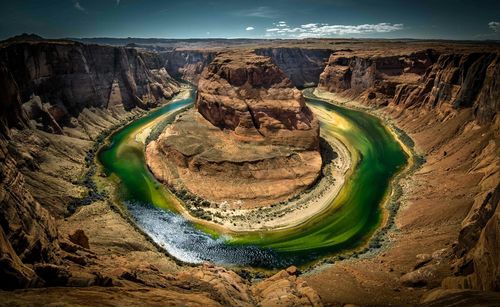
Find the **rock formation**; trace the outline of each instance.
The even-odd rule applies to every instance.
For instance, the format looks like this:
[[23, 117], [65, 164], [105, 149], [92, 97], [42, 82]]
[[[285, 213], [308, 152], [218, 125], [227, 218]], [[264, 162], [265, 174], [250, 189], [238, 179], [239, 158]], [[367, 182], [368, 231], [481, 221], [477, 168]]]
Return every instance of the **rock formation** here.
[[270, 57], [272, 60], [292, 82], [294, 86], [299, 87], [313, 86], [318, 84], [319, 80], [319, 76], [323, 71], [327, 61], [332, 51], [329, 49], [315, 49], [293, 48], [285, 48], [287, 47], [275, 48], [270, 47], [268, 48], [262, 48], [254, 50], [256, 54]]
[[[428, 305], [452, 304], [457, 301], [462, 304], [485, 303], [494, 304], [500, 300], [498, 293], [493, 292], [499, 290], [499, 233], [498, 222], [500, 181], [498, 175], [500, 171], [499, 144], [499, 97], [500, 55], [494, 51], [473, 52], [465, 51], [451, 53], [447, 50], [401, 51], [396, 50], [385, 56], [379, 53], [375, 56], [365, 51], [346, 51], [332, 54], [325, 70], [321, 75], [319, 88], [335, 95], [318, 93], [355, 106], [374, 107], [379, 115], [393, 119], [398, 126], [410, 135], [419, 153], [425, 156], [426, 161], [422, 168], [403, 183], [403, 192], [406, 210], [398, 214], [398, 228], [407, 234], [400, 238], [405, 241], [372, 260], [363, 262], [367, 271], [388, 269], [385, 263], [391, 262], [390, 272], [395, 263], [403, 263], [402, 255], [414, 255], [413, 266], [401, 271], [400, 284], [407, 287], [437, 288], [423, 297], [422, 301]], [[335, 270], [316, 279], [327, 278], [340, 272]], [[352, 266], [342, 266], [341, 272], [351, 271]], [[362, 300], [350, 300], [354, 303], [362, 305]]]
[[196, 110], [182, 116], [160, 136], [158, 140], [147, 147], [147, 159], [149, 167], [158, 178], [178, 190], [185, 189], [208, 200], [244, 203], [252, 206], [285, 200], [310, 186], [318, 177], [321, 166], [321, 158], [319, 152], [319, 123], [306, 105], [300, 91], [293, 87], [290, 81], [269, 58], [249, 53], [238, 53], [232, 52], [218, 55], [210, 65], [205, 69], [199, 82]]
[[[258, 55], [266, 56], [271, 58], [275, 65], [279, 67], [283, 72], [292, 82], [295, 87], [303, 87], [317, 85], [319, 81], [319, 75], [324, 69], [327, 61], [331, 53], [331, 49], [317, 48], [311, 48], [305, 49], [294, 47], [270, 47], [266, 48], [257, 48], [254, 52]], [[217, 50], [181, 49], [159, 53], [165, 67], [171, 76], [177, 78], [188, 81], [196, 85], [205, 67], [210, 64], [217, 54]]]
[[39, 124], [44, 130], [61, 133], [61, 126], [75, 127], [75, 118], [86, 108], [108, 108], [117, 104], [122, 105], [126, 111], [136, 107], [146, 108], [156, 105], [162, 100], [170, 97], [179, 90], [178, 83], [171, 78], [163, 67], [159, 66], [160, 62], [156, 55], [140, 53], [134, 49], [93, 45], [86, 45], [69, 41], [49, 42], [42, 40], [14, 43], [4, 42], [0, 49], [0, 58], [3, 74], [13, 79], [15, 83], [14, 88], [23, 103], [24, 113]]

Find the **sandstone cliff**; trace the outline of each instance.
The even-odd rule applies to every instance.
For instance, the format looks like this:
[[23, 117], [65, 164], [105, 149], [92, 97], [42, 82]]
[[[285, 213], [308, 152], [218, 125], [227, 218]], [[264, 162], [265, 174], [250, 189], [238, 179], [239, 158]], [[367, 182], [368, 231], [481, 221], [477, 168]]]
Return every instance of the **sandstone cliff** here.
[[372, 55], [363, 53], [359, 55], [355, 52], [345, 51], [336, 52], [331, 55], [325, 70], [321, 73], [318, 87], [334, 93], [349, 92], [353, 94], [359, 94], [368, 90], [370, 91], [369, 99], [375, 99], [377, 94], [382, 97], [390, 97], [394, 96], [397, 84], [417, 83], [419, 76], [425, 73], [426, 69], [434, 63], [437, 57], [436, 51], [431, 50], [427, 50], [417, 52], [387, 56], [379, 55]]
[[[411, 136], [418, 153], [425, 156], [426, 161], [420, 170], [403, 182], [403, 208], [398, 215], [397, 224], [402, 234], [395, 237], [393, 247], [374, 259], [365, 261], [365, 270], [385, 270], [390, 267], [389, 273], [381, 273], [381, 278], [387, 281], [393, 270], [401, 274], [400, 283], [405, 286], [437, 289], [424, 297], [424, 302], [430, 305], [458, 301], [470, 303], [481, 301], [481, 297], [490, 302], [498, 301], [498, 295], [493, 293], [480, 294], [474, 291], [499, 291], [499, 264], [498, 191], [500, 186], [499, 107], [500, 88], [497, 81], [500, 71], [499, 54], [494, 52], [468, 52], [452, 53], [440, 51], [426, 50], [405, 52], [395, 55], [381, 55], [373, 56], [364, 51], [333, 54], [321, 76], [318, 93], [355, 107], [369, 107], [380, 116], [392, 121]], [[330, 273], [350, 271], [350, 265], [344, 265]]]
[[194, 84], [197, 84], [203, 69], [212, 61], [216, 54], [215, 52], [211, 51], [189, 50], [176, 50], [160, 54], [164, 62], [165, 67], [170, 74], [175, 78], [176, 78], [188, 81]]
[[[312, 49], [307, 49], [292, 47], [271, 47], [267, 48], [258, 48], [254, 50], [255, 54], [269, 57], [292, 82], [295, 87], [304, 87], [318, 84], [319, 76], [324, 69], [327, 61], [331, 53], [331, 49], [322, 49], [318, 48]], [[181, 49], [159, 53], [165, 67], [171, 76], [197, 84], [205, 67], [209, 65], [216, 56], [218, 50]]]
[[303, 87], [317, 85], [319, 81], [319, 76], [323, 71], [327, 61], [333, 50], [327, 49], [314, 49], [292, 48], [281, 48], [264, 48], [255, 50], [256, 54], [270, 57], [274, 62], [292, 82], [295, 87]]
[[29, 118], [38, 122], [46, 131], [61, 133], [61, 126], [75, 127], [75, 118], [84, 110], [92, 107], [105, 109], [118, 103], [128, 110], [136, 107], [145, 108], [156, 105], [163, 99], [170, 97], [179, 90], [178, 83], [171, 78], [154, 55], [140, 53], [134, 49], [82, 44], [68, 41], [54, 42], [43, 41], [4, 43], [0, 49], [0, 59], [3, 71], [15, 81], [15, 89], [23, 105], [22, 109]]
[[498, 98], [500, 94], [500, 88], [498, 79], [500, 75], [500, 55], [493, 53], [474, 53], [465, 55], [457, 54], [447, 54], [440, 56], [436, 62], [422, 77], [416, 85], [401, 84], [396, 89], [394, 103], [408, 109], [416, 105], [429, 108], [434, 108], [443, 110], [449, 108], [459, 109], [472, 108], [475, 116], [480, 124], [487, 124], [492, 122], [500, 108]]
[[305, 103], [302, 94], [269, 58], [249, 53], [228, 52], [219, 54], [205, 69], [199, 81], [198, 94], [195, 107], [197, 112], [190, 111], [165, 130], [158, 140], [148, 145], [146, 153], [148, 164], [155, 176], [177, 190], [187, 189], [191, 193], [213, 201], [255, 206], [284, 200], [306, 189], [317, 179], [321, 166], [321, 158], [319, 152], [319, 123]]

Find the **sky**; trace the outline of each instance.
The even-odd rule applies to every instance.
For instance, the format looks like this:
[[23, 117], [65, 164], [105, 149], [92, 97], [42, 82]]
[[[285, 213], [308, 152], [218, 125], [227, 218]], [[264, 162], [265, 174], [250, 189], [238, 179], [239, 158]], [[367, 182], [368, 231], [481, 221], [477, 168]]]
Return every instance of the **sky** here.
[[23, 33], [34, 33], [47, 38], [118, 37], [169, 38], [306, 38], [310, 37], [333, 38], [401, 38], [479, 40], [491, 39], [500, 40], [500, 0], [494, 0], [426, 0], [416, 1], [374, 0], [249, 0], [245, 1], [197, 0], [162, 1], [158, 0], [0, 0], [0, 40]]

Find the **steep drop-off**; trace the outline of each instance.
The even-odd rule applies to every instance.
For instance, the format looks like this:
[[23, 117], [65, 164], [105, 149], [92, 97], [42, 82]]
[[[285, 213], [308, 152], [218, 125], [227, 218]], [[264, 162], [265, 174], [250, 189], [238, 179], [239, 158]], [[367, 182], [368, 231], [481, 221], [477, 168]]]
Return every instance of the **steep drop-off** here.
[[259, 55], [270, 57], [272, 60], [292, 82], [295, 87], [304, 87], [317, 85], [319, 81], [319, 76], [323, 71], [327, 61], [332, 51], [329, 49], [315, 49], [287, 48], [284, 47], [280, 48], [268, 48], [256, 49], [255, 53]]
[[[359, 277], [369, 274], [377, 290], [384, 283], [387, 293], [380, 292], [374, 303], [397, 302], [397, 297], [414, 297], [416, 302], [425, 291], [394, 295], [394, 291], [404, 292], [400, 286], [434, 289], [431, 293], [427, 292], [421, 301], [428, 303], [476, 302], [480, 295], [498, 301], [497, 294], [477, 294], [473, 291], [499, 291], [499, 262], [498, 193], [500, 183], [499, 106], [500, 88], [497, 81], [500, 71], [499, 56], [496, 52], [439, 54], [431, 49], [419, 52], [408, 52], [393, 56], [371, 56], [365, 52], [344, 52], [332, 55], [320, 79], [318, 95], [355, 107], [367, 108], [401, 128], [414, 140], [416, 152], [426, 157], [423, 166], [411, 176], [403, 181], [402, 208], [396, 221], [400, 232], [394, 236], [394, 244], [383, 254], [356, 264], [363, 267], [362, 271], [349, 264], [340, 265], [309, 280], [327, 301], [348, 301], [358, 304], [367, 304], [365, 300], [354, 297], [354, 293], [367, 292], [375, 289], [360, 286]], [[342, 273], [352, 282], [342, 294], [328, 296], [326, 288], [317, 282]]]
[[62, 126], [73, 127], [79, 126], [76, 118], [84, 109], [93, 107], [105, 109], [118, 104], [122, 105], [126, 111], [136, 107], [146, 108], [156, 105], [162, 100], [170, 97], [180, 89], [178, 83], [171, 78], [163, 67], [159, 67], [159, 61], [153, 54], [142, 54], [133, 49], [102, 46], [90, 46], [68, 41], [47, 43], [43, 41], [6, 43], [0, 49], [0, 60], [7, 74], [13, 78], [17, 92], [23, 104], [22, 111], [29, 119], [33, 119], [44, 130], [51, 132], [62, 133]]
[[[328, 49], [310, 48], [305, 49], [294, 47], [270, 47], [268, 48], [257, 48], [253, 51], [258, 55], [270, 57], [272, 60], [292, 82], [294, 86], [301, 88], [318, 84], [320, 74], [324, 69], [332, 50]], [[185, 49], [176, 50], [160, 53], [160, 57], [164, 63], [165, 67], [171, 76], [188, 81], [196, 85], [202, 73], [204, 68], [210, 64], [220, 51], [216, 49], [211, 50]], [[249, 49], [242, 52], [249, 51]]]

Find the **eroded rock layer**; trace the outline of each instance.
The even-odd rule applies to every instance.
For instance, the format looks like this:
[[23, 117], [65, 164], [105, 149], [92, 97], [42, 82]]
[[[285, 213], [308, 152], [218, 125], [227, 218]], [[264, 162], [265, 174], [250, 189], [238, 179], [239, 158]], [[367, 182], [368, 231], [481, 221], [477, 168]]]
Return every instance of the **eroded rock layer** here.
[[[12, 86], [22, 102], [22, 106], [11, 106], [17, 108], [16, 113], [34, 121], [41, 129], [51, 132], [62, 133], [62, 126], [73, 127], [77, 126], [77, 118], [85, 109], [96, 108], [106, 109], [118, 104], [128, 111], [136, 107], [147, 108], [156, 105], [179, 91], [179, 84], [169, 76], [165, 68], [161, 66], [161, 61], [157, 54], [142, 53], [130, 48], [89, 45], [68, 41], [51, 42], [40, 40], [36, 41], [13, 43], [3, 43], [0, 49], [0, 62], [3, 78], [10, 78], [14, 81]], [[9, 119], [15, 124], [17, 119]]]
[[[467, 305], [483, 301], [493, 305], [499, 300], [500, 269], [499, 241], [500, 161], [499, 133], [500, 89], [498, 83], [500, 71], [499, 52], [450, 52], [428, 50], [417, 52], [407, 50], [394, 55], [372, 54], [365, 51], [346, 51], [333, 54], [321, 77], [318, 94], [355, 107], [370, 108], [380, 116], [391, 119], [410, 136], [417, 152], [425, 157], [422, 168], [403, 182], [403, 205], [396, 222], [402, 234], [393, 238], [394, 246], [373, 259], [363, 261], [363, 272], [348, 264], [341, 265], [327, 273], [311, 278], [310, 282], [320, 288], [324, 287], [318, 281], [342, 274], [342, 280], [357, 279], [369, 272], [389, 290], [380, 294], [380, 300], [370, 300], [370, 304], [387, 304], [386, 296], [397, 291], [406, 304], [412, 295], [404, 292], [408, 288], [436, 289], [423, 296], [422, 302], [429, 305], [452, 304], [455, 300]], [[369, 303], [351, 294], [366, 291], [359, 281], [346, 286], [345, 294], [330, 297], [325, 300], [340, 300], [362, 305]], [[393, 273], [401, 276], [396, 283], [389, 281]], [[325, 288], [319, 292], [323, 297], [330, 296]], [[375, 283], [378, 290], [382, 285]]]
[[195, 111], [191, 111], [181, 117], [160, 136], [158, 140], [149, 144], [146, 152], [148, 164], [155, 175], [169, 185], [177, 189], [185, 188], [198, 196], [219, 202], [224, 201], [252, 206], [280, 201], [298, 193], [310, 186], [318, 177], [321, 166], [321, 158], [319, 152], [319, 123], [305, 103], [301, 92], [292, 86], [291, 82], [269, 58], [249, 53], [224, 53], [218, 55], [210, 65], [205, 69], [199, 82], [198, 94]]

